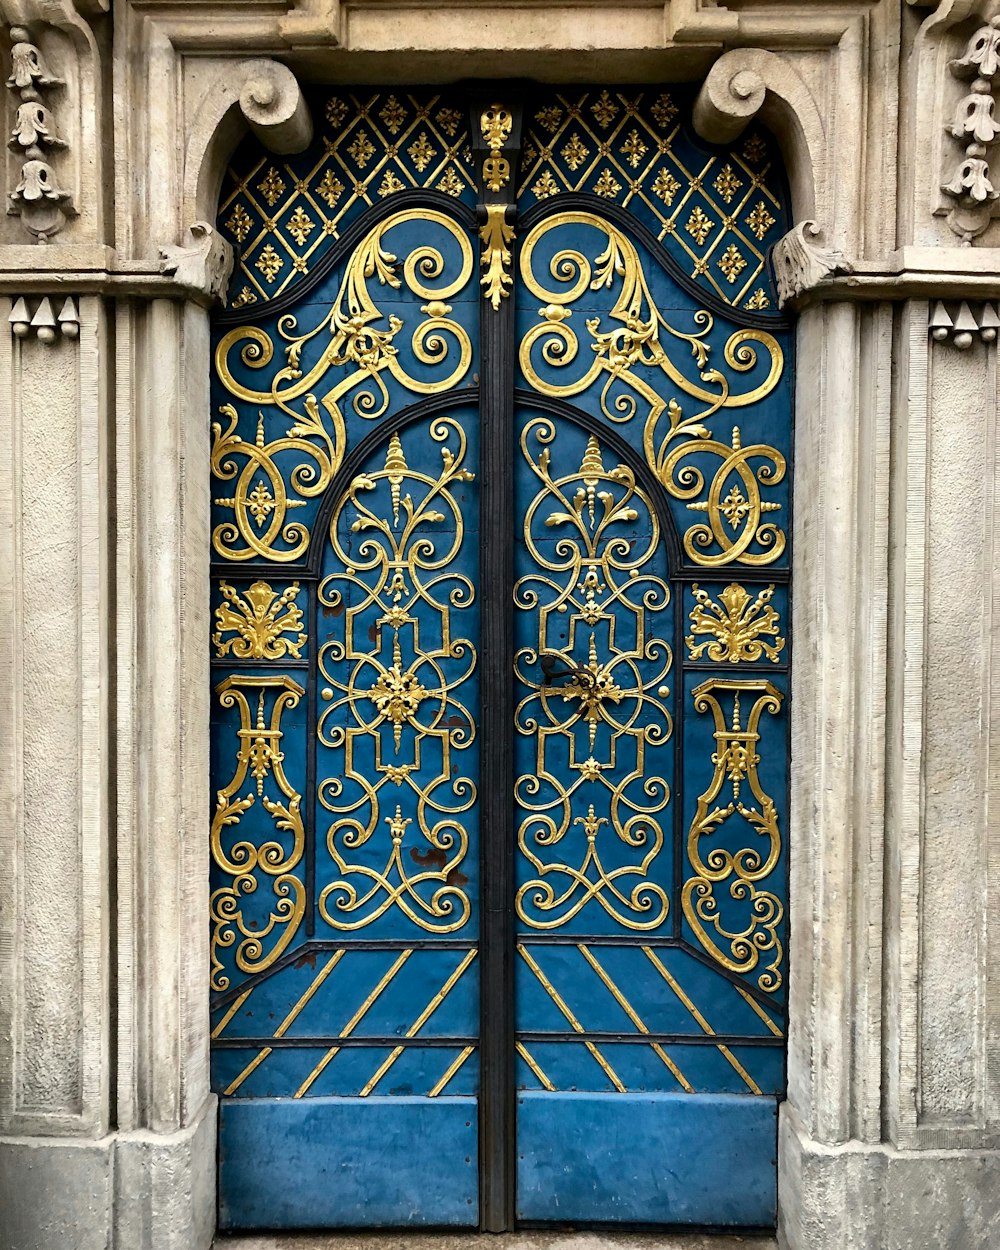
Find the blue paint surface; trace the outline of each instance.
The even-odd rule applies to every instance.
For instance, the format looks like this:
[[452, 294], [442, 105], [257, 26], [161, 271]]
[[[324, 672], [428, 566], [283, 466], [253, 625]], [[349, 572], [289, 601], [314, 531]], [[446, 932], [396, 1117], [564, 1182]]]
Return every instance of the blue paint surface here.
[[643, 1095], [527, 1093], [518, 1101], [518, 1218], [529, 1221], [744, 1226], [772, 1226], [776, 1217], [776, 1100], [750, 1096], [665, 1094]]
[[281, 1099], [221, 1102], [219, 1152], [220, 1224], [224, 1229], [253, 1228], [468, 1226], [478, 1223], [477, 1130], [476, 1101], [468, 1098], [347, 1098]]

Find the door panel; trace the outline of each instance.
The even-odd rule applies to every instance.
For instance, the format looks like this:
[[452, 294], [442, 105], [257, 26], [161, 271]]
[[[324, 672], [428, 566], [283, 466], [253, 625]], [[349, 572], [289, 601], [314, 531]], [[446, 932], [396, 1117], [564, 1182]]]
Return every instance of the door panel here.
[[775, 1218], [776, 1107], [784, 1087], [792, 338], [774, 295], [766, 254], [790, 224], [774, 142], [755, 128], [729, 149], [708, 148], [693, 136], [682, 91], [483, 88], [317, 94], [317, 141], [299, 157], [273, 158], [248, 140], [234, 158], [218, 221], [238, 252], [230, 312], [215, 317], [213, 386], [212, 1080], [220, 1096], [220, 1220], [224, 1228], [506, 1226], [511, 1223], [771, 1226]]

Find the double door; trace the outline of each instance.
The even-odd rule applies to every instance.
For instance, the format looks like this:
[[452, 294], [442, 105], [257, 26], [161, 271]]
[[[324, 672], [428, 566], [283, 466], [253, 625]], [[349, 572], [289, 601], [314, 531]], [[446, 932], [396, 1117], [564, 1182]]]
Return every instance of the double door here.
[[790, 375], [788, 330], [775, 312], [765, 253], [784, 230], [784, 200], [772, 142], [761, 131], [726, 152], [702, 148], [686, 128], [684, 96], [659, 89], [504, 90], [325, 93], [312, 103], [323, 127], [308, 152], [280, 162], [249, 142], [235, 154], [218, 221], [239, 251], [229, 311], [215, 319], [213, 391], [213, 726], [212, 905], [213, 1083], [220, 1096], [220, 1219], [224, 1227], [512, 1227], [519, 1223], [767, 1226], [775, 1220], [776, 1114], [784, 1067]]

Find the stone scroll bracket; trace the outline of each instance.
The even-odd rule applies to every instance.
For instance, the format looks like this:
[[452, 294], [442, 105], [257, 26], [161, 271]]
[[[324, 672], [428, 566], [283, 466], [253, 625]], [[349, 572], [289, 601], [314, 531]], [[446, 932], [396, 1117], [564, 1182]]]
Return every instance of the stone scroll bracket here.
[[[693, 115], [694, 129], [707, 142], [730, 145], [757, 117], [779, 139], [791, 186], [793, 209], [796, 218], [839, 222], [844, 215], [834, 211], [835, 203], [844, 189], [831, 185], [828, 172], [836, 163], [830, 150], [833, 139], [827, 132], [822, 113], [812, 90], [788, 58], [759, 48], [744, 48], [725, 53], [712, 66], [696, 98]], [[837, 240], [842, 247], [849, 242], [846, 238]]]
[[166, 220], [150, 221], [151, 243], [158, 246], [188, 222], [214, 220], [223, 175], [232, 152], [248, 127], [266, 149], [280, 156], [302, 152], [313, 139], [313, 122], [296, 76], [285, 65], [265, 57], [245, 60], [203, 59], [192, 67], [192, 76], [185, 93], [186, 128], [181, 203], [175, 206], [183, 214], [170, 225]]

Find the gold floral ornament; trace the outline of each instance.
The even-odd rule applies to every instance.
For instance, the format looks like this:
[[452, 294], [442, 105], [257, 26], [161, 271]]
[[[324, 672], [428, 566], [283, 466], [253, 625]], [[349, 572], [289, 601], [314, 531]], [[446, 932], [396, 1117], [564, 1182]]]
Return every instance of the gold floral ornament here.
[[[772, 584], [760, 590], [755, 599], [741, 584], [731, 583], [718, 593], [718, 601], [713, 601], [710, 593], [696, 584], [691, 585], [696, 604], [689, 614], [693, 632], [685, 638], [690, 660], [699, 660], [705, 653], [713, 662], [754, 662], [765, 656], [773, 663], [777, 663], [786, 641], [780, 634], [779, 614], [770, 604], [776, 587]], [[696, 637], [707, 637], [710, 641], [696, 642]]]
[[[219, 791], [210, 834], [211, 853], [217, 869], [231, 878], [230, 884], [217, 888], [211, 896], [210, 911], [213, 927], [211, 941], [212, 989], [223, 992], [231, 984], [221, 959], [221, 951], [238, 943], [234, 962], [243, 973], [252, 974], [270, 967], [294, 938], [305, 911], [305, 887], [294, 871], [302, 859], [305, 842], [300, 796], [284, 774], [281, 721], [284, 711], [296, 707], [305, 691], [288, 676], [240, 676], [228, 676], [216, 689], [222, 707], [239, 709], [237, 768], [230, 783]], [[259, 797], [277, 832], [287, 838], [273, 837], [258, 844], [246, 837], [233, 841], [225, 832], [237, 826]], [[245, 919], [242, 899], [255, 893], [263, 880], [272, 879], [275, 903], [264, 925]], [[275, 801], [264, 791], [270, 777], [282, 796]], [[238, 797], [249, 776], [256, 789]], [[266, 715], [266, 697], [274, 694], [269, 721]], [[256, 695], [256, 719], [250, 706]]]
[[[776, 807], [759, 780], [759, 724], [764, 711], [774, 715], [780, 711], [783, 695], [768, 681], [732, 681], [713, 678], [693, 689], [694, 709], [713, 714], [715, 750], [710, 759], [715, 771], [711, 783], [699, 797], [687, 838], [687, 853], [691, 874], [684, 883], [681, 896], [683, 914], [701, 945], [722, 967], [742, 975], [756, 970], [763, 956], [771, 957], [757, 977], [759, 988], [772, 993], [782, 986], [782, 947], [777, 931], [784, 915], [779, 895], [760, 886], [776, 869], [782, 848]], [[755, 842], [733, 852], [721, 841], [734, 815], [741, 818]], [[729, 904], [724, 912], [714, 891], [728, 881]], [[728, 781], [732, 787], [732, 798], [725, 804], [716, 802]], [[752, 703], [745, 728], [742, 723], [741, 698]], [[732, 697], [732, 711], [728, 720], [720, 699]], [[744, 785], [749, 787], [754, 801], [749, 806], [742, 798]], [[713, 848], [703, 855], [703, 844], [714, 837]]]
[[226, 601], [215, 608], [216, 630], [212, 637], [218, 659], [230, 654], [237, 659], [281, 659], [287, 656], [301, 659], [301, 649], [308, 637], [302, 630], [302, 613], [294, 602], [299, 592], [299, 582], [294, 582], [279, 594], [266, 581], [257, 581], [241, 596], [228, 582], [220, 581], [220, 592]]
[[[522, 432], [520, 449], [541, 487], [525, 513], [522, 537], [533, 567], [515, 586], [515, 608], [529, 615], [538, 641], [515, 655], [516, 677], [526, 691], [515, 711], [515, 729], [534, 743], [533, 767], [517, 778], [515, 793], [519, 809], [518, 847], [534, 873], [520, 888], [515, 901], [521, 921], [535, 929], [557, 929], [593, 903], [628, 930], [649, 930], [661, 924], [669, 909], [668, 895], [653, 874], [664, 840], [661, 814], [670, 802], [669, 786], [655, 771], [655, 749], [668, 743], [672, 730], [665, 681], [673, 657], [649, 618], [669, 604], [670, 586], [651, 569], [659, 548], [660, 531], [652, 503], [623, 464], [606, 467], [599, 440], [591, 434], [578, 467], [553, 468], [554, 422], [537, 417]], [[585, 845], [573, 844], [573, 829], [582, 826]], [[587, 660], [577, 663], [578, 640], [584, 640]], [[550, 554], [553, 533], [558, 556]]]
[[[373, 421], [386, 413], [390, 399], [383, 372], [418, 396], [444, 392], [458, 384], [471, 366], [472, 346], [467, 330], [450, 316], [448, 300], [467, 287], [473, 276], [473, 251], [466, 232], [444, 214], [432, 209], [407, 209], [391, 215], [370, 230], [351, 257], [335, 303], [313, 328], [300, 334], [294, 313], [278, 319], [278, 334], [284, 341], [284, 364], [267, 379], [266, 388], [256, 389], [236, 376], [231, 358], [235, 351], [244, 368], [268, 371], [276, 354], [271, 335], [253, 324], [236, 328], [224, 336], [214, 352], [217, 377], [237, 402], [258, 407], [256, 439], [243, 438], [239, 410], [231, 403], [219, 407], [225, 422], [213, 422], [212, 470], [217, 480], [236, 482], [233, 494], [215, 498], [215, 505], [233, 509], [233, 518], [214, 527], [213, 544], [219, 557], [237, 562], [257, 557], [285, 563], [300, 558], [310, 545], [309, 527], [289, 520], [288, 512], [323, 494], [342, 462], [346, 440], [344, 405], [349, 401], [356, 416]], [[395, 341], [404, 324], [400, 317], [383, 315], [368, 288], [373, 279], [385, 288], [406, 290], [426, 302], [419, 308], [423, 316], [409, 332], [409, 347], [418, 364], [435, 368], [437, 376], [418, 378], [405, 368]], [[416, 246], [401, 262], [383, 244], [397, 226], [418, 220], [430, 240], [440, 231], [445, 245], [456, 250], [459, 263], [453, 277], [440, 280], [449, 268], [445, 253], [431, 241]], [[306, 371], [300, 366], [305, 349], [316, 338], [323, 346], [316, 363]], [[269, 440], [265, 434], [265, 411], [287, 423], [283, 432]], [[299, 459], [286, 475], [279, 466], [279, 453], [290, 453]]]
[[[527, 383], [542, 394], [568, 399], [600, 385], [599, 409], [610, 422], [625, 425], [645, 413], [642, 443], [646, 461], [668, 493], [692, 510], [707, 513], [707, 524], [693, 524], [683, 536], [684, 549], [692, 562], [713, 568], [729, 564], [764, 565], [780, 558], [787, 540], [777, 523], [763, 521], [763, 514], [780, 510], [780, 504], [762, 494], [782, 482], [787, 464], [779, 451], [767, 444], [742, 445], [739, 427], [733, 427], [729, 444], [715, 438], [705, 421], [718, 411], [753, 405], [772, 392], [782, 375], [784, 360], [780, 345], [771, 333], [756, 329], [735, 330], [724, 344], [719, 368], [710, 366], [711, 345], [706, 341], [715, 320], [705, 308], [694, 312], [691, 332], [669, 323], [652, 300], [636, 247], [621, 230], [591, 212], [556, 213], [535, 225], [523, 242], [519, 267], [526, 286], [541, 302], [538, 322], [527, 330], [519, 347], [519, 362]], [[549, 232], [567, 230], [569, 236], [543, 277], [534, 273], [535, 249]], [[592, 309], [595, 294], [607, 291], [608, 314], [586, 318], [589, 352], [582, 345], [573, 321], [573, 306], [579, 300]], [[757, 366], [761, 353], [766, 353], [767, 375], [744, 392], [734, 388], [733, 381]], [[580, 226], [597, 232], [601, 249], [593, 259], [580, 248]], [[668, 348], [671, 341], [685, 345], [696, 367], [683, 367]], [[672, 391], [680, 391], [699, 402], [695, 412], [686, 415]], [[719, 464], [709, 480], [705, 472], [706, 456]]]
[[[473, 743], [477, 727], [461, 693], [478, 664], [474, 645], [460, 633], [463, 612], [474, 604], [476, 591], [468, 577], [453, 570], [464, 541], [464, 518], [454, 486], [474, 480], [465, 465], [466, 435], [456, 420], [441, 417], [430, 422], [429, 437], [441, 445], [442, 469], [437, 477], [410, 468], [403, 434], [389, 437], [382, 470], [357, 475], [337, 507], [329, 534], [339, 568], [320, 583], [320, 604], [336, 609], [344, 634], [322, 646], [319, 667], [328, 684], [329, 698], [317, 728], [321, 745], [336, 753], [331, 772], [317, 786], [320, 803], [333, 817], [325, 842], [335, 870], [319, 898], [320, 917], [336, 930], [359, 930], [394, 908], [426, 932], [447, 933], [461, 928], [472, 914], [462, 869], [469, 843], [464, 817], [477, 800], [475, 783], [459, 773], [458, 754]], [[341, 537], [350, 516], [349, 532], [363, 536], [358, 544], [345, 545]], [[386, 786], [397, 801], [393, 816], [383, 793]]]

